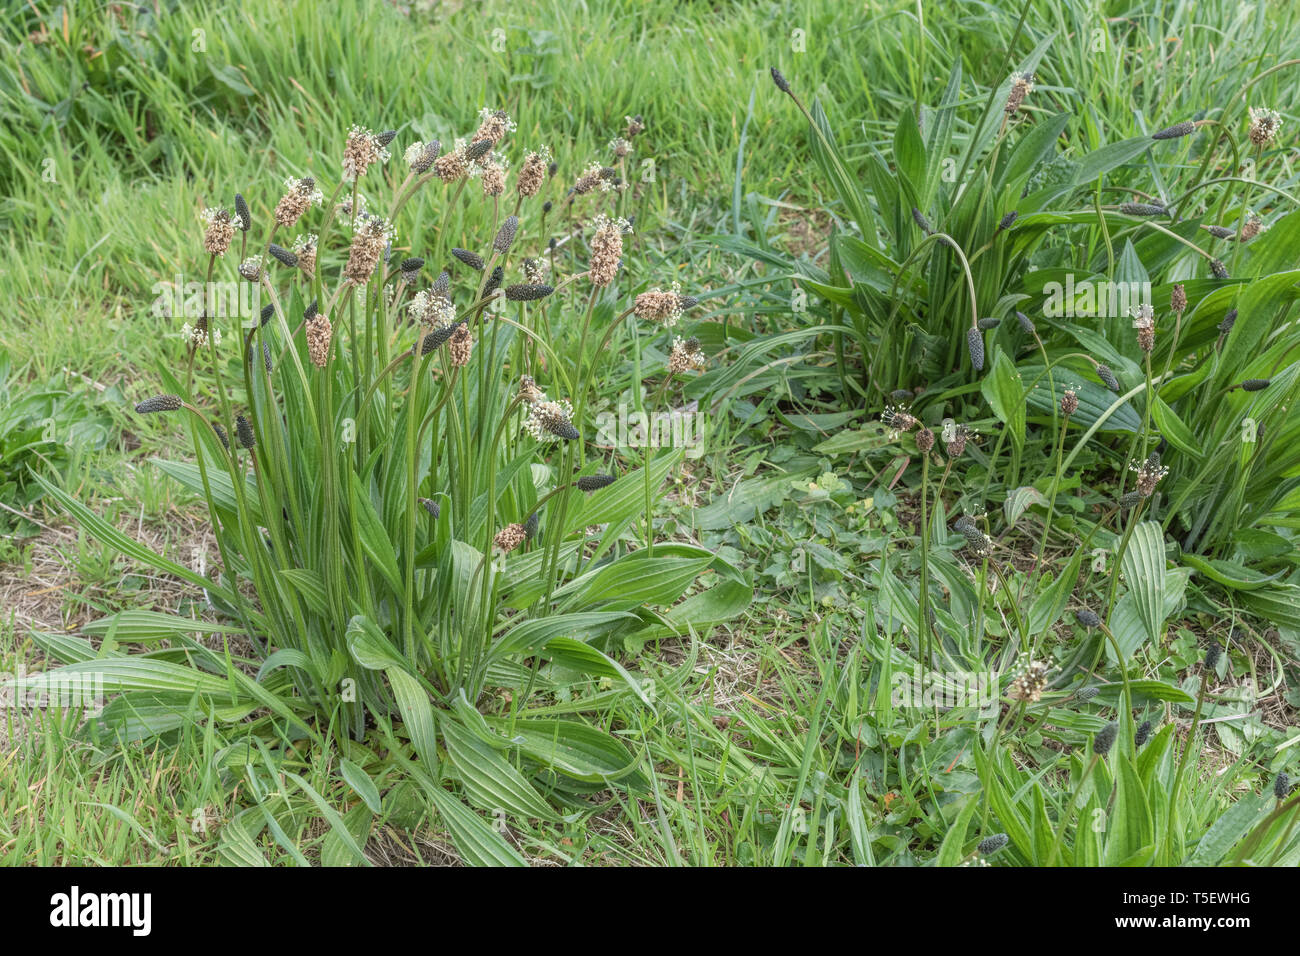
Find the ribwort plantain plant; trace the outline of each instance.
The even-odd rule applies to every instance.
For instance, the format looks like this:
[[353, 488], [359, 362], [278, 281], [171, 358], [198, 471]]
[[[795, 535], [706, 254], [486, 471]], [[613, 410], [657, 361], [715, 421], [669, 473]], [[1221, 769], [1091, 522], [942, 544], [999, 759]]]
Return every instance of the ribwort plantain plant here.
[[[604, 187], [568, 199], [571, 231], [557, 241], [541, 232], [550, 150], [532, 150], [522, 161], [513, 197], [506, 190], [505, 142], [516, 125], [503, 111], [483, 110], [477, 131], [443, 151], [438, 143], [413, 143], [392, 163], [395, 134], [350, 129], [332, 188], [319, 178], [290, 178], [269, 215], [252, 212], [244, 190], [234, 208], [205, 211], [206, 275], [231, 270], [256, 287], [267, 306], [237, 326], [205, 311], [185, 332], [184, 379], [163, 372], [164, 393], [139, 401], [137, 413], [174, 415], [189, 433], [194, 460], [159, 462], [163, 472], [204, 497], [220, 556], [220, 570], [204, 574], [143, 551], [59, 488], [48, 490], [93, 533], [204, 591], [222, 621], [218, 633], [243, 632], [252, 649], [217, 651], [183, 636], [194, 622], [160, 615], [185, 654], [145, 652], [113, 662], [109, 688], [126, 692], [104, 714], [109, 725], [142, 708], [174, 706], [179, 714], [192, 694], [207, 711], [289, 727], [321, 748], [370, 744], [374, 775], [394, 767], [419, 782], [466, 856], [484, 862], [518, 862], [517, 853], [478, 817], [451, 805], [443, 781], [453, 778], [480, 809], [553, 818], [540, 789], [642, 784], [640, 763], [614, 736], [586, 723], [533, 713], [553, 690], [550, 664], [608, 681], [653, 708], [652, 686], [615, 661], [625, 638], [684, 633], [739, 613], [751, 592], [737, 571], [701, 547], [654, 540], [654, 498], [682, 451], [636, 454], [594, 447], [587, 412], [625, 318], [669, 328], [695, 301], [678, 290], [642, 292], [615, 317], [629, 223], [602, 211]], [[427, 202], [435, 225], [398, 254], [400, 213]], [[656, 402], [671, 379], [703, 364], [700, 345], [676, 340]], [[672, 605], [709, 568], [725, 580], [705, 600]], [[576, 247], [588, 235], [588, 260], [559, 275], [556, 247]], [[476, 220], [489, 227], [475, 236], [459, 225]], [[130, 621], [122, 621], [117, 640], [132, 641]], [[537, 267], [549, 247], [551, 275]]]

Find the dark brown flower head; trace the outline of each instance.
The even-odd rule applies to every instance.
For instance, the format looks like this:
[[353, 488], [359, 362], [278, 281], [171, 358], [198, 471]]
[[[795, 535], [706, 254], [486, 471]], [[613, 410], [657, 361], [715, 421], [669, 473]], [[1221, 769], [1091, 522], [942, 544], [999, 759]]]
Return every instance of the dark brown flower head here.
[[1235, 308], [1229, 310], [1217, 327], [1219, 332], [1225, 335], [1231, 331], [1239, 314]]
[[1118, 392], [1120, 387], [1119, 383], [1113, 372], [1107, 364], [1102, 363], [1098, 363], [1096, 367], [1096, 371], [1099, 377], [1109, 390]]
[[559, 440], [576, 440], [581, 436], [572, 421], [573, 410], [568, 401], [546, 401], [534, 402], [524, 423], [524, 430], [540, 442], [549, 442]]
[[425, 259], [418, 257], [408, 257], [400, 263], [399, 268], [403, 280], [409, 284], [413, 282], [418, 278], [418, 274], [425, 264]]
[[135, 412], [142, 414], [146, 414], [175, 411], [183, 407], [183, 402], [181, 398], [175, 395], [163, 394], [146, 399], [135, 406]]
[[1118, 733], [1118, 722], [1111, 721], [1098, 731], [1093, 742], [1093, 752], [1102, 757], [1106, 756], [1116, 740]]
[[1072, 389], [1066, 389], [1063, 393], [1060, 402], [1060, 411], [1061, 415], [1067, 418], [1074, 414], [1078, 410], [1079, 404], [1077, 393]]
[[1178, 314], [1182, 314], [1186, 310], [1188, 302], [1185, 289], [1182, 283], [1176, 283], [1171, 290], [1171, 311]]
[[532, 376], [527, 375], [523, 375], [520, 379], [518, 394], [519, 399], [523, 402], [530, 405], [546, 400], [546, 395], [537, 385]]
[[969, 353], [974, 370], [978, 372], [983, 369], [985, 361], [985, 350], [982, 332], [977, 328], [971, 328], [967, 334]]
[[249, 231], [251, 220], [251, 213], [244, 196], [239, 193], [235, 193], [234, 206], [239, 229], [244, 232]]
[[1241, 231], [1240, 238], [1242, 242], [1249, 242], [1258, 236], [1264, 229], [1263, 221], [1258, 216], [1250, 215], [1242, 226]]
[[255, 447], [256, 441], [252, 425], [243, 415], [236, 416], [236, 434], [237, 440], [241, 447], [247, 450], [251, 450]]
[[349, 252], [349, 257], [343, 271], [343, 276], [346, 281], [353, 284], [364, 284], [369, 280], [392, 238], [392, 230], [386, 219], [367, 215], [358, 220]]
[[626, 124], [624, 134], [625, 138], [629, 140], [633, 139], [644, 131], [645, 127], [642, 115], [637, 115], [625, 117]]
[[481, 298], [485, 299], [492, 295], [501, 285], [504, 280], [504, 268], [498, 264], [493, 270], [484, 286]]
[[1190, 134], [1194, 132], [1196, 128], [1196, 124], [1191, 121], [1185, 121], [1166, 128], [1152, 134], [1152, 140], [1166, 140], [1179, 138]]
[[498, 145], [507, 134], [515, 129], [516, 125], [511, 119], [507, 112], [503, 110], [492, 110], [485, 108], [480, 112], [480, 125], [473, 138], [475, 144], [485, 141], [492, 146]]
[[1017, 320], [1021, 329], [1025, 334], [1032, 335], [1036, 333], [1036, 327], [1032, 320], [1024, 313], [1017, 311], [1016, 314]]
[[958, 424], [950, 431], [950, 437], [945, 444], [945, 450], [949, 458], [957, 459], [964, 454], [970, 433], [969, 428], [964, 424]]
[[1211, 260], [1211, 270], [1215, 278], [1222, 280], [1230, 279], [1230, 275], [1224, 263], [1218, 259]]
[[792, 96], [791, 88], [788, 82], [782, 73], [775, 67], [771, 67], [770, 71], [772, 79], [779, 91]]
[[270, 256], [287, 267], [294, 268], [298, 267], [298, 258], [296, 254], [274, 243], [270, 243], [267, 250]]
[[1205, 230], [1216, 238], [1230, 241], [1236, 238], [1236, 233], [1231, 229], [1222, 226], [1214, 225], [1207, 225]]
[[432, 499], [422, 497], [417, 499], [419, 503], [433, 519], [437, 520], [440, 516], [440, 506], [438, 502]]
[[485, 267], [485, 263], [482, 257], [471, 251], [459, 248], [452, 248], [451, 251], [452, 256], [470, 268], [481, 272]]
[[1241, 387], [1244, 391], [1251, 392], [1261, 391], [1266, 388], [1271, 384], [1271, 380], [1267, 379], [1262, 379], [1254, 378], [1245, 380], [1241, 383]]
[[481, 139], [471, 142], [469, 146], [465, 148], [464, 155], [467, 161], [472, 162], [478, 162], [488, 155], [491, 151], [494, 144], [489, 139]]
[[1153, 727], [1151, 720], [1145, 720], [1137, 729], [1134, 736], [1134, 743], [1135, 749], [1143, 746], [1149, 740]]
[[230, 444], [228, 435], [226, 429], [218, 423], [212, 423], [213, 429], [224, 449], [228, 452], [230, 449]]
[[1144, 217], [1168, 216], [1168, 210], [1163, 205], [1134, 202], [1125, 202], [1120, 205], [1119, 210], [1122, 214]]
[[554, 292], [554, 287], [544, 284], [517, 284], [506, 287], [505, 292], [505, 298], [510, 301], [532, 301], [539, 300], [548, 296]]
[[504, 220], [493, 242], [493, 247], [496, 252], [504, 255], [509, 251], [515, 239], [519, 224], [517, 216], [511, 215]]
[[1080, 608], [1075, 614], [1076, 620], [1085, 627], [1091, 629], [1100, 626], [1101, 620], [1099, 616], [1093, 611], [1087, 608]]
[[935, 437], [933, 431], [928, 428], [923, 427], [917, 433], [915, 438], [917, 447], [922, 455], [926, 455], [933, 449], [935, 442]]
[[612, 484], [616, 480], [616, 476], [607, 474], [598, 474], [594, 475], [584, 476], [578, 478], [575, 483], [578, 489], [585, 492], [590, 492], [602, 489]]

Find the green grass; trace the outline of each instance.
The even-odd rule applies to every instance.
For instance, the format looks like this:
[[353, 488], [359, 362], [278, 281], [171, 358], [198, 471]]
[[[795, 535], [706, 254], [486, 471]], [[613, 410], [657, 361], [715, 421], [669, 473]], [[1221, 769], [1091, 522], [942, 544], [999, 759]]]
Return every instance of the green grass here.
[[[749, 340], [805, 327], [809, 315], [790, 312], [791, 270], [731, 253], [740, 240], [825, 267], [828, 236], [852, 218], [813, 159], [807, 124], [766, 75], [777, 64], [804, 99], [823, 102], [846, 165], [860, 179], [874, 149], [892, 164], [895, 129], [912, 108], [939, 103], [954, 59], [964, 67], [955, 143], [1000, 83], [1020, 11], [979, 5], [845, 4], [833, 0], [715, 4], [597, 1], [440, 5], [409, 15], [386, 5], [157, 4], [138, 16], [101, 5], [36, 3], [8, 10], [0, 21], [0, 222], [4, 227], [0, 355], [8, 354], [14, 396], [52, 386], [88, 404], [111, 425], [107, 448], [76, 441], [45, 472], [129, 533], [187, 564], [196, 548], [214, 553], [200, 504], [148, 462], [191, 453], [179, 430], [127, 413], [181, 354], [177, 327], [151, 314], [154, 284], [195, 270], [199, 211], [243, 191], [264, 220], [284, 176], [318, 174], [332, 183], [338, 143], [352, 122], [445, 140], [473, 123], [481, 105], [504, 106], [519, 122], [516, 146], [551, 145], [568, 182], [620, 132], [626, 114], [647, 118], [635, 157], [653, 160], [653, 180], [640, 184], [635, 250], [640, 279], [675, 274], [708, 293], [697, 326], [727, 350], [687, 396], [717, 403], [706, 453], [672, 478], [658, 531], [708, 547], [752, 574], [757, 595], [744, 618], [691, 639], [655, 642], [625, 657], [659, 689], [654, 709], [578, 677], [551, 704], [561, 714], [603, 693], [599, 719], [655, 771], [645, 793], [608, 790], [586, 797], [577, 820], [555, 825], [511, 818], [510, 841], [527, 859], [565, 864], [895, 864], [969, 860], [979, 839], [1034, 817], [1023, 759], [1071, 745], [1079, 755], [1104, 721], [1098, 706], [977, 766], [969, 724], [891, 705], [884, 665], [903, 636], [879, 595], [883, 576], [915, 577], [916, 474], [894, 487], [895, 450], [874, 434], [880, 396], [841, 391], [830, 337], [790, 339], [737, 361]], [[0, 749], [0, 863], [202, 863], [344, 861], [348, 856], [306, 789], [282, 782], [293, 771], [347, 820], [358, 800], [338, 776], [341, 753], [317, 753], [286, 737], [251, 753], [238, 728], [206, 718], [185, 727], [167, 747], [115, 747], [64, 726], [26, 727]], [[1300, 19], [1278, 4], [1033, 3], [1010, 60], [1017, 62], [1050, 36], [1028, 107], [1033, 120], [1068, 111], [1067, 151], [1073, 156], [1222, 107], [1250, 79], [1300, 54]], [[1275, 726], [1297, 703], [1295, 630], [1267, 638], [1268, 616], [1241, 614], [1252, 593], [1197, 590], [1134, 671], [1197, 691], [1199, 641], [1241, 625], [1212, 713], [1246, 720], [1212, 725], [1209, 756], [1188, 769], [1181, 812], [1188, 843], [1243, 799], [1265, 804], [1274, 772], [1292, 766], [1298, 737]], [[177, 610], [193, 596], [69, 524], [52, 502], [3, 501], [38, 522], [0, 542], [0, 594], [16, 603], [0, 622], [0, 671], [45, 666], [30, 632], [69, 629], [122, 609]], [[457, 856], [442, 822], [407, 784], [393, 781], [367, 851], [378, 862], [434, 862]], [[1005, 488], [990, 487], [992, 435], [946, 503], [1001, 509]], [[1061, 815], [1085, 765], [1076, 755], [1047, 772], [1051, 815]], [[1166, 176], [1192, 176], [1198, 156], [1180, 156], [1178, 169], [1143, 168], [1123, 185], [1176, 196]], [[1284, 109], [1295, 71], [1267, 74], [1244, 103]], [[1044, 863], [1043, 825], [993, 861]], [[1160, 748], [1182, 741], [1192, 709], [1154, 700], [1136, 714], [1182, 720]], [[1068, 486], [1072, 518], [1109, 505], [1109, 490]], [[956, 539], [936, 517], [936, 561], [957, 576]], [[1234, 698], [1247, 674], [1271, 690], [1269, 708]], [[632, 354], [610, 368], [610, 389], [632, 394]], [[1275, 161], [1273, 184], [1295, 191], [1295, 150]], [[977, 391], [958, 399], [987, 432], [997, 425]], [[432, 223], [414, 207], [393, 255]], [[993, 600], [985, 625], [996, 642], [1012, 630]], [[959, 823], [967, 795], [994, 792], [1006, 792]], [[1059, 533], [1047, 553], [1053, 575], [1072, 557]], [[1281, 862], [1296, 862], [1292, 835], [1270, 831]], [[1126, 456], [1110, 447], [1088, 465], [1097, 477]], [[1075, 608], [1107, 583], [1085, 569]], [[1063, 649], [1088, 641], [1081, 628], [1055, 627]], [[858, 428], [862, 443], [841, 451], [822, 443]], [[1051, 418], [1035, 420], [1050, 460]], [[484, 232], [483, 216], [471, 211], [458, 227]], [[1089, 259], [1106, 253], [1096, 232], [1083, 247]], [[1024, 484], [1041, 478], [1027, 450]], [[1042, 583], [1026, 573], [1011, 583], [1032, 590]]]

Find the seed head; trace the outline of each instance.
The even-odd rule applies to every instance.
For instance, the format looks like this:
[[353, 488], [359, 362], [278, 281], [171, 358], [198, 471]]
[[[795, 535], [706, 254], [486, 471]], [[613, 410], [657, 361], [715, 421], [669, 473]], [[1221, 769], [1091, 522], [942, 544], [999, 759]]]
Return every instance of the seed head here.
[[1013, 210], [1005, 214], [1001, 219], [997, 227], [997, 232], [1009, 230], [1018, 217], [1018, 211]]
[[314, 278], [317, 254], [317, 236], [313, 234], [297, 237], [294, 242], [294, 251], [298, 259], [298, 267], [305, 278], [310, 279]]
[[1287, 796], [1290, 790], [1291, 781], [1289, 775], [1285, 772], [1280, 772], [1276, 775], [1273, 787], [1273, 793], [1276, 799], [1280, 800], [1284, 800]]
[[982, 333], [978, 328], [972, 328], [967, 332], [968, 348], [973, 368], [977, 373], [983, 369], [985, 360], [985, 348]]
[[480, 177], [484, 196], [495, 198], [503, 195], [506, 189], [505, 163], [500, 161], [490, 161], [482, 163]]
[[629, 140], [633, 139], [645, 130], [645, 124], [642, 116], [638, 114], [633, 116], [625, 116], [626, 125], [624, 135]]
[[476, 143], [486, 141], [492, 146], [498, 145], [505, 136], [516, 129], [516, 125], [505, 110], [492, 110], [485, 107], [480, 112], [480, 125], [473, 138]]
[[435, 158], [432, 164], [433, 171], [437, 177], [445, 183], [455, 182], [465, 177], [469, 168], [469, 160], [466, 147], [459, 140], [453, 150]]
[[1119, 383], [1113, 372], [1107, 364], [1099, 363], [1096, 367], [1096, 371], [1099, 377], [1106, 387], [1113, 391], [1118, 392], [1120, 387]]
[[465, 149], [464, 154], [467, 161], [477, 163], [490, 153], [494, 144], [488, 139], [480, 139], [472, 141]]
[[522, 524], [512, 523], [501, 529], [494, 538], [494, 547], [504, 553], [512, 552], [522, 545], [528, 536]]
[[1134, 743], [1135, 749], [1144, 745], [1150, 737], [1153, 727], [1151, 720], [1145, 720], [1137, 729], [1134, 736]]
[[261, 309], [259, 327], [265, 327], [266, 325], [275, 314], [275, 306], [273, 303], [265, 306]]
[[1008, 696], [1015, 700], [1026, 703], [1034, 703], [1038, 702], [1047, 686], [1049, 674], [1051, 669], [1047, 663], [1039, 661], [1029, 661], [1024, 664], [1023, 668], [1009, 686], [1008, 691]]
[[1153, 454], [1138, 466], [1129, 466], [1137, 475], [1135, 490], [1144, 498], [1149, 498], [1154, 492], [1158, 484], [1168, 473], [1168, 468], [1161, 465], [1159, 454]]
[[1036, 327], [1032, 320], [1024, 313], [1017, 311], [1016, 316], [1021, 329], [1025, 334], [1032, 335], [1036, 333]]
[[951, 432], [951, 438], [945, 443], [945, 450], [949, 458], [955, 459], [961, 457], [966, 447], [969, 436], [969, 429], [964, 423], [955, 426]]
[[1139, 347], [1144, 353], [1149, 354], [1153, 351], [1155, 338], [1155, 332], [1154, 327], [1148, 326], [1137, 329], [1137, 342]]
[[1001, 319], [994, 317], [984, 317], [977, 320], [977, 327], [981, 330], [990, 330], [998, 328], [1001, 323]]
[[464, 367], [469, 363], [472, 353], [474, 341], [466, 324], [461, 323], [456, 325], [448, 341], [448, 353], [451, 364], [456, 367]]
[[380, 142], [380, 138], [364, 127], [353, 126], [349, 132], [342, 159], [343, 177], [345, 181], [352, 182], [364, 175], [370, 166], [377, 162], [387, 161], [388, 155], [386, 148], [387, 142]]
[[680, 374], [687, 371], [704, 367], [707, 360], [700, 346], [699, 340], [693, 337], [686, 340], [676, 337], [671, 348], [667, 367], [670, 374]]
[[518, 397], [521, 401], [530, 405], [546, 400], [546, 394], [538, 387], [532, 376], [526, 375], [521, 375], [518, 393]]
[[432, 168], [437, 159], [442, 145], [437, 139], [426, 144], [418, 141], [407, 148], [404, 154], [404, 158], [410, 170], [417, 175], [422, 175]]
[[1266, 108], [1252, 108], [1249, 111], [1250, 124], [1249, 129], [1249, 137], [1252, 143], [1259, 148], [1263, 148], [1272, 142], [1276, 136], [1281, 126], [1281, 117], [1277, 111]]
[[1178, 283], [1173, 286], [1171, 293], [1171, 311], [1180, 314], [1186, 311], [1187, 305], [1187, 297], [1183, 284]]
[[1095, 686], [1089, 686], [1080, 689], [1074, 694], [1075, 698], [1085, 702], [1098, 696], [1100, 689]]
[[210, 255], [219, 256], [225, 253], [233, 239], [236, 228], [242, 225], [237, 215], [233, 221], [226, 209], [219, 208], [204, 210], [202, 217], [206, 226], [203, 240], [205, 249]]
[[1222, 645], [1216, 641], [1212, 641], [1207, 649], [1204, 661], [1204, 665], [1206, 669], [1211, 671], [1216, 669], [1222, 654]]
[[771, 67], [770, 71], [772, 79], [779, 91], [792, 96], [790, 85], [782, 73], [775, 67]]
[[935, 442], [935, 437], [933, 431], [928, 428], [923, 428], [918, 431], [915, 439], [918, 450], [924, 455], [928, 454], [934, 446]]
[[640, 294], [636, 298], [634, 304], [634, 314], [643, 320], [656, 321], [670, 327], [676, 325], [683, 312], [683, 297], [680, 292], [680, 285], [675, 282], [669, 291], [664, 291], [657, 287]]
[[595, 475], [583, 476], [578, 478], [575, 483], [578, 489], [585, 492], [590, 492], [607, 487], [616, 481], [616, 476], [605, 474], [597, 474]]
[[529, 152], [526, 156], [518, 174], [516, 186], [519, 195], [526, 198], [534, 196], [538, 193], [544, 183], [546, 168], [550, 158], [549, 148], [544, 148], [539, 152]]
[[313, 178], [307, 177], [300, 179], [289, 177], [285, 182], [285, 192], [278, 202], [274, 212], [274, 220], [280, 227], [288, 228], [293, 227], [311, 205], [323, 203], [323, 194], [316, 186]]
[[1152, 134], [1152, 140], [1167, 140], [1179, 138], [1190, 134], [1194, 132], [1196, 128], [1195, 122], [1189, 121], [1185, 121], [1166, 128]]
[[504, 268], [498, 264], [493, 270], [483, 288], [482, 297], [485, 299], [491, 296], [501, 285], [504, 280]]
[[1230, 278], [1229, 273], [1224, 263], [1218, 259], [1211, 260], [1211, 270], [1215, 278], [1223, 280]]
[[623, 234], [631, 228], [626, 219], [612, 220], [601, 215], [595, 222], [596, 230], [591, 241], [591, 259], [589, 267], [589, 279], [595, 287], [600, 288], [609, 285], [616, 276], [623, 254]]
[[1230, 241], [1236, 238], [1236, 233], [1231, 229], [1222, 226], [1214, 225], [1210, 225], [1205, 227], [1208, 232], [1216, 238]]
[[1258, 216], [1250, 215], [1242, 226], [1241, 231], [1240, 238], [1242, 242], [1249, 242], [1255, 238], [1265, 230], [1263, 221]]
[[216, 434], [224, 449], [229, 453], [230, 447], [229, 438], [225, 428], [218, 423], [214, 422], [212, 426]]
[[892, 430], [900, 433], [909, 431], [920, 423], [904, 406], [886, 406], [881, 415], [881, 421]]
[[1244, 391], [1251, 392], [1261, 391], [1266, 388], [1271, 384], [1271, 380], [1265, 379], [1249, 379], [1241, 382], [1241, 387]]
[[1118, 733], [1118, 722], [1111, 721], [1098, 731], [1093, 742], [1093, 752], [1102, 757], [1106, 756], [1116, 740]]
[[1238, 315], [1238, 311], [1234, 308], [1225, 313], [1225, 317], [1217, 327], [1220, 332], [1225, 335], [1231, 331], [1234, 325]]
[[358, 221], [349, 252], [349, 257], [343, 271], [345, 281], [352, 284], [365, 284], [370, 278], [393, 237], [392, 229], [387, 220], [376, 216], [366, 216]]
[[1017, 72], [1011, 76], [1011, 88], [1003, 111], [1009, 115], [1016, 113], [1021, 107], [1026, 95], [1032, 91], [1034, 87], [1032, 74]]
[[182, 399], [176, 395], [162, 394], [147, 399], [135, 405], [135, 412], [142, 414], [147, 414], [179, 410], [183, 405]]
[[440, 518], [440, 506], [438, 502], [432, 499], [426, 498], [417, 498], [418, 502], [434, 520]]
[[305, 322], [305, 332], [310, 361], [318, 368], [324, 368], [328, 362], [330, 355], [333, 330], [330, 320], [325, 316], [316, 314]]
[[247, 450], [252, 450], [255, 446], [256, 442], [252, 425], [243, 415], [236, 416], [236, 434], [237, 440], [241, 447]]
[[1063, 393], [1060, 403], [1060, 412], [1062, 416], [1068, 418], [1078, 409], [1079, 405], [1077, 394], [1073, 389], [1066, 389]]
[[526, 538], [531, 539], [535, 537], [539, 529], [540, 517], [538, 512], [533, 512], [524, 523], [523, 526]]
[[912, 207], [912, 217], [914, 221], [918, 226], [926, 235], [931, 235], [934, 231], [929, 219], [916, 207]]

